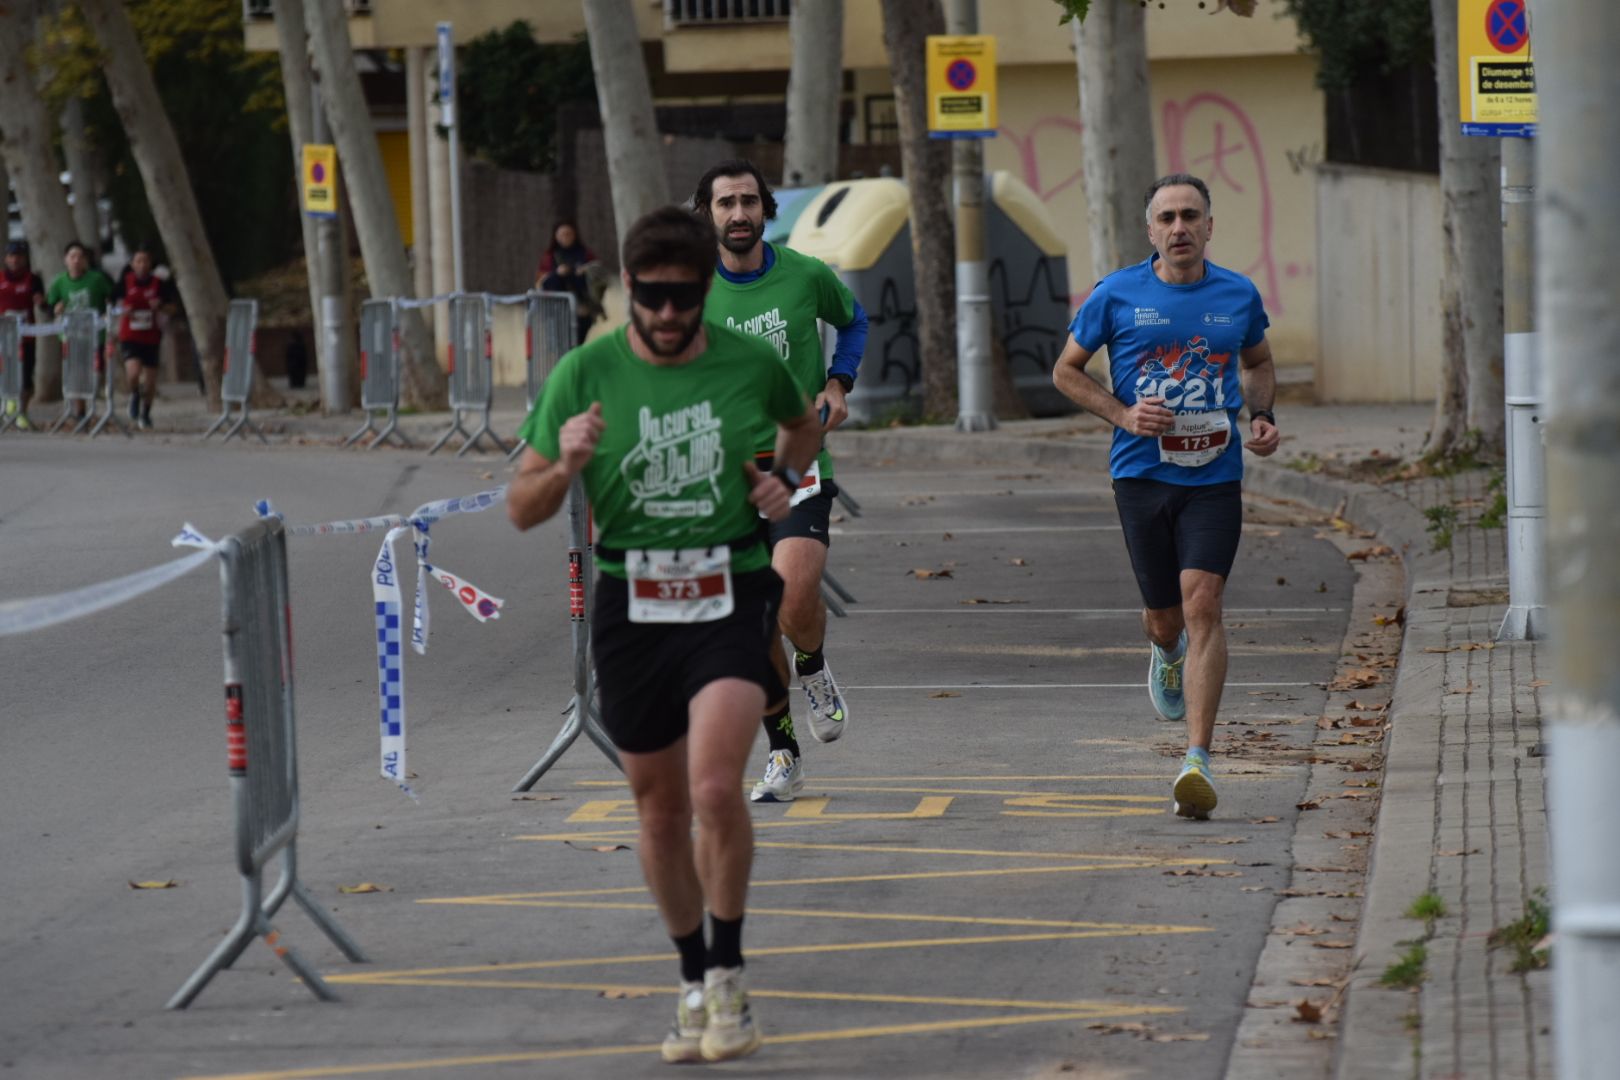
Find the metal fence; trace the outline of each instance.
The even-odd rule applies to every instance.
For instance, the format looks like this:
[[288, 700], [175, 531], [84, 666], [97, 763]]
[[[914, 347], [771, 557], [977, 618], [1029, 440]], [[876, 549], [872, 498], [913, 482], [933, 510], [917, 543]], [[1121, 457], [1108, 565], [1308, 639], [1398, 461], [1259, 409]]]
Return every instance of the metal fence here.
[[235, 422], [224, 434], [226, 443], [246, 426], [267, 444], [264, 432], [250, 419], [250, 401], [253, 385], [253, 371], [256, 353], [256, 330], [258, 302], [249, 298], [230, 301], [227, 316], [224, 366], [221, 385], [222, 413], [201, 438], [205, 440], [232, 420], [232, 405], [239, 406]]
[[[563, 355], [578, 345], [578, 333], [576, 299], [573, 294], [557, 292], [538, 292], [528, 295], [525, 312], [526, 398], [527, 409], [531, 411], [539, 399], [546, 381]], [[515, 458], [521, 453], [524, 443], [517, 439], [508, 457]]]
[[22, 319], [19, 314], [0, 315], [0, 434], [15, 425], [21, 416], [21, 396], [23, 385], [22, 354], [23, 350]]
[[79, 433], [88, 427], [94, 418], [89, 404], [94, 400], [98, 386], [99, 355], [98, 350], [101, 320], [99, 313], [81, 308], [63, 314], [62, 394], [64, 403], [63, 412], [48, 430], [56, 432], [70, 425], [73, 433]]
[[[453, 415], [453, 423], [428, 450], [430, 455], [442, 448], [458, 432], [464, 440], [456, 455], [462, 456], [487, 436], [500, 452], [507, 453], [507, 447], [491, 427], [491, 409], [493, 397], [491, 299], [483, 294], [456, 294], [449, 301], [449, 400]], [[482, 413], [481, 426], [469, 433], [462, 423], [463, 411], [473, 411]]]
[[[360, 333], [361, 405], [366, 417], [364, 425], [344, 441], [344, 446], [353, 445], [368, 433], [375, 433], [365, 448], [374, 449], [394, 437], [406, 448], [415, 445], [398, 427], [400, 333], [397, 304], [391, 299], [375, 299], [363, 302], [360, 314]], [[378, 410], [383, 411], [385, 422], [380, 430], [374, 427]]]
[[[336, 995], [290, 946], [282, 943], [269, 921], [290, 895], [350, 960], [364, 961], [361, 951], [297, 880], [295, 845], [299, 816], [292, 655], [285, 537], [281, 521], [267, 518], [220, 543], [228, 768], [235, 821], [237, 864], [243, 887], [242, 909], [233, 928], [168, 1003], [168, 1008], [186, 1008], [218, 972], [232, 965], [254, 936], [261, 936], [318, 998], [334, 1001]], [[264, 868], [279, 854], [282, 877], [266, 897], [264, 887]]]

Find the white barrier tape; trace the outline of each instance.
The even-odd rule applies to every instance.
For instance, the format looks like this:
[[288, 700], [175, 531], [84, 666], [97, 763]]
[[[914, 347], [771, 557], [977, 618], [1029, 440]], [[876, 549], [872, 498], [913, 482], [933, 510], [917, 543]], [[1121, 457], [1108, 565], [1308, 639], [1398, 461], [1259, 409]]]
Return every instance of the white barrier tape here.
[[407, 784], [406, 723], [403, 671], [402, 636], [402, 601], [394, 550], [394, 542], [407, 531], [397, 527], [386, 534], [373, 566], [373, 588], [379, 676], [380, 774], [393, 781], [411, 798], [417, 798]]
[[171, 539], [171, 546], [178, 547], [191, 547], [211, 551], [218, 550], [218, 543], [201, 534], [194, 526], [187, 522], [182, 525], [181, 532]]
[[42, 324], [24, 324], [20, 329], [20, 336], [26, 338], [32, 337], [36, 338], [63, 334], [66, 330], [66, 321], [58, 320], [54, 322]]
[[28, 633], [103, 611], [139, 597], [183, 576], [209, 560], [216, 553], [213, 546], [166, 563], [114, 579], [60, 594], [0, 602], [0, 636]]
[[428, 605], [425, 568], [428, 564], [431, 540], [426, 523], [415, 522], [414, 551], [417, 562], [417, 576], [413, 615], [412, 646], [418, 655], [425, 655], [429, 633], [430, 609]]
[[498, 619], [505, 600], [491, 596], [471, 583], [444, 569], [423, 563], [427, 574], [447, 588], [473, 617], [482, 622]]
[[495, 305], [515, 305], [526, 304], [530, 294], [525, 292], [518, 294], [496, 295], [487, 295], [488, 302]]

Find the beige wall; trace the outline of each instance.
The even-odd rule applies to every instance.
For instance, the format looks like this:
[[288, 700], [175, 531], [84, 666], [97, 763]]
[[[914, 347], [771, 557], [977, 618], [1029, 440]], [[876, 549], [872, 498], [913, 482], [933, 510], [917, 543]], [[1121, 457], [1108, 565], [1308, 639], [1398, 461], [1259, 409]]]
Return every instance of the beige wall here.
[[1437, 388], [1442, 347], [1440, 280], [1442, 271], [1441, 202], [1437, 177], [1332, 164], [1316, 171], [1318, 248], [1324, 255], [1318, 280], [1321, 314], [1321, 354], [1316, 367], [1315, 387], [1318, 400], [1329, 403], [1413, 403], [1433, 400]]

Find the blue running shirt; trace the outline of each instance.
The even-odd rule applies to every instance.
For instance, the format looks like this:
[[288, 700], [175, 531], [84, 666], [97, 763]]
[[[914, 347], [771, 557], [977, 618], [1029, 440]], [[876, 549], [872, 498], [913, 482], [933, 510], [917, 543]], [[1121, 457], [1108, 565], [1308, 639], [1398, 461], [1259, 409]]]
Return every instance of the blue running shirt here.
[[[1074, 341], [1090, 353], [1107, 346], [1112, 393], [1129, 408], [1141, 397], [1164, 396], [1164, 406], [1178, 414], [1176, 433], [1165, 437], [1136, 436], [1116, 427], [1110, 454], [1110, 472], [1114, 478], [1142, 477], [1191, 487], [1241, 479], [1243, 434], [1237, 419], [1243, 403], [1239, 373], [1239, 350], [1260, 344], [1270, 323], [1258, 291], [1249, 278], [1206, 261], [1203, 279], [1188, 285], [1165, 284], [1155, 273], [1156, 253], [1147, 260], [1112, 273], [1098, 283], [1069, 326]], [[1224, 433], [1219, 413], [1227, 414]]]

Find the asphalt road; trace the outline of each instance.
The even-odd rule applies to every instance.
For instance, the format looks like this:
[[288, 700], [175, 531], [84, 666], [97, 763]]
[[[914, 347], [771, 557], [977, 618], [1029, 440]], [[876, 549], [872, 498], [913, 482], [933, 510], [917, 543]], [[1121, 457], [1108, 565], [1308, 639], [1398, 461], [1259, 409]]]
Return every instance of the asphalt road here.
[[[435, 527], [435, 560], [508, 602], [500, 620], [480, 626], [437, 593], [431, 650], [405, 660], [414, 803], [377, 775], [375, 660], [369, 569], [379, 537], [317, 537], [290, 542], [304, 818], [298, 851], [303, 880], [371, 956], [351, 966], [296, 909], [277, 916], [280, 934], [331, 979], [343, 1002], [318, 1004], [260, 941], [179, 1014], [162, 1006], [235, 918], [239, 905], [225, 761], [217, 573], [209, 566], [128, 606], [0, 644], [0, 1076], [67, 1078], [244, 1076], [629, 1077], [669, 1075], [655, 1052], [672, 1013], [675, 964], [638, 873], [627, 793], [598, 752], [582, 740], [524, 801], [508, 791], [557, 731], [570, 686], [563, 524], [519, 537], [497, 509]], [[719, 1068], [726, 1074], [813, 1077], [1221, 1076], [1286, 866], [1305, 755], [1216, 753], [1221, 806], [1208, 824], [1174, 819], [1167, 795], [1184, 737], [1150, 713], [1135, 595], [1104, 477], [984, 467], [917, 470], [841, 467], [865, 514], [836, 523], [831, 570], [859, 599], [831, 628], [827, 652], [853, 716], [842, 743], [807, 747], [809, 782], [798, 804], [754, 808], [759, 846], [745, 942], [756, 1009], [770, 1042], [756, 1059]], [[216, 538], [249, 522], [252, 500], [269, 496], [293, 523], [398, 511], [493, 486], [505, 468], [486, 462], [300, 448], [200, 450], [187, 442], [85, 443], [39, 437], [0, 444], [0, 600], [54, 593], [166, 561], [182, 521]], [[1304, 526], [1255, 515], [1228, 591], [1231, 673], [1219, 731], [1223, 751], [1251, 739], [1305, 748], [1344, 634], [1353, 575], [1339, 552]], [[172, 880], [175, 888], [136, 891], [129, 882]], [[386, 891], [340, 895], [361, 882]]]

